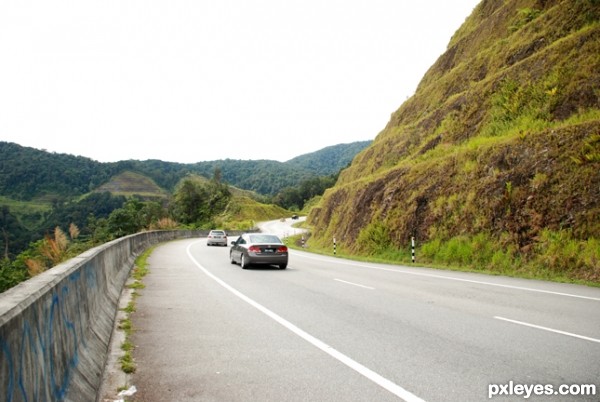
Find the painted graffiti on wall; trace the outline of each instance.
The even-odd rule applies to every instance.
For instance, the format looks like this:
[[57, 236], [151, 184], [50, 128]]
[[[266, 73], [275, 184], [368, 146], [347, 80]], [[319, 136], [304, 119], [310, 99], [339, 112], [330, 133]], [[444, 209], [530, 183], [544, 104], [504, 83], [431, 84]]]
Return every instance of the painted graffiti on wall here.
[[86, 348], [86, 337], [89, 326], [89, 310], [97, 294], [98, 280], [95, 264], [91, 261], [85, 266], [71, 274], [53, 289], [43, 295], [43, 301], [33, 303], [16, 318], [15, 325], [4, 325], [0, 334], [0, 349], [1, 399], [8, 402], [19, 401], [57, 401], [65, 398], [72, 380], [74, 371], [78, 366], [80, 348]]

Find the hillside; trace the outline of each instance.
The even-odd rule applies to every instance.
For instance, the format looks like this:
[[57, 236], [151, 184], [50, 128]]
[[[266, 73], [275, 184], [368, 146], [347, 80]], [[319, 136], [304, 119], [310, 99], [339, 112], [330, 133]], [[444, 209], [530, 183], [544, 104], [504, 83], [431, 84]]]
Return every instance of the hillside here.
[[369, 141], [335, 145], [325, 150], [299, 156], [287, 162], [281, 162], [269, 160], [221, 160], [184, 164], [154, 160], [141, 161], [131, 160], [108, 163], [101, 163], [85, 157], [54, 153], [0, 141], [0, 195], [15, 200], [27, 201], [45, 199], [49, 201], [79, 196], [95, 190], [109, 182], [116, 176], [127, 171], [143, 175], [150, 179], [167, 192], [172, 192], [176, 184], [189, 173], [212, 177], [216, 168], [221, 171], [222, 180], [235, 187], [256, 192], [263, 195], [275, 195], [283, 188], [296, 186], [304, 180], [318, 176], [327, 176], [337, 173], [351, 162], [355, 155], [369, 145]]
[[357, 154], [370, 145], [372, 141], [362, 141], [346, 144], [341, 144], [327, 147], [312, 153], [299, 156], [286, 162], [287, 165], [314, 173], [316, 175], [323, 175], [323, 172], [332, 172], [328, 174], [336, 173], [342, 168], [346, 167], [345, 165], [341, 166], [345, 161], [348, 166]]
[[[5, 254], [15, 255], [26, 249], [29, 244], [43, 237], [57, 226], [63, 226], [73, 223], [88, 235], [91, 229], [86, 231], [91, 215], [95, 220], [108, 218], [113, 210], [122, 206], [126, 197], [135, 195], [145, 200], [159, 201], [165, 207], [181, 179], [200, 174], [208, 180], [218, 171], [223, 182], [228, 184], [233, 195], [268, 203], [279, 190], [301, 185], [306, 178], [319, 181], [319, 175], [331, 175], [346, 167], [358, 151], [363, 149], [369, 143], [342, 144], [327, 148], [326, 152], [309, 154], [296, 158], [290, 164], [273, 161], [243, 161], [229, 160], [183, 164], [155, 160], [139, 161], [131, 160], [112, 163], [101, 163], [84, 157], [53, 153], [0, 141], [0, 249]], [[236, 219], [253, 220], [234, 212], [220, 218], [225, 223], [229, 224]], [[269, 211], [279, 217], [282, 211]], [[301, 162], [306, 158], [312, 162], [308, 163]], [[319, 162], [319, 158], [327, 159]]]
[[408, 247], [413, 235], [420, 246], [421, 261], [467, 266], [499, 272], [526, 271], [524, 275], [545, 276], [600, 281], [600, 5], [595, 1], [483, 0], [451, 39], [446, 51], [425, 74], [414, 95], [394, 113], [386, 127], [340, 176], [336, 186], [326, 192], [319, 206], [313, 209], [308, 220], [314, 227], [313, 244], [328, 245], [333, 236], [343, 240], [337, 245], [349, 253], [370, 255]]
[[154, 200], [159, 199], [165, 199], [169, 196], [166, 191], [158, 186], [154, 181], [143, 175], [133, 172], [125, 171], [115, 176], [109, 181], [103, 184], [93, 191], [96, 192], [109, 192], [115, 195], [121, 195], [126, 197], [134, 195], [140, 196], [144, 199], [150, 199]]

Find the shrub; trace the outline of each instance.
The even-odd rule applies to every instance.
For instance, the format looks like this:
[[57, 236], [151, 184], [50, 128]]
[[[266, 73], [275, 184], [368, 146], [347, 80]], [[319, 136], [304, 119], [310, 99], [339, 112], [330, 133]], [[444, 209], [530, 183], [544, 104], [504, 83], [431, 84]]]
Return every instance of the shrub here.
[[379, 220], [375, 220], [361, 230], [357, 240], [359, 249], [369, 254], [381, 252], [388, 248], [391, 244], [391, 243], [388, 227]]

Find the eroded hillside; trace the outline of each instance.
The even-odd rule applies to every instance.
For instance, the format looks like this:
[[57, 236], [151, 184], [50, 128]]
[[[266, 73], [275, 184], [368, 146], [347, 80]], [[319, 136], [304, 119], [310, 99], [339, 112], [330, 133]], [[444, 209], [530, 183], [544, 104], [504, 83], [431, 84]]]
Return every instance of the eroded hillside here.
[[[431, 261], [468, 265], [499, 271], [518, 264], [525, 270], [550, 270], [553, 276], [600, 281], [600, 22], [600, 3], [594, 0], [548, 1], [536, 0], [483, 0], [450, 41], [447, 50], [425, 74], [415, 94], [398, 109], [370, 147], [358, 155], [351, 166], [342, 173], [336, 186], [325, 194], [320, 205], [311, 212], [308, 220], [314, 226], [312, 243], [326, 245], [335, 235], [347, 252], [370, 254], [407, 247], [412, 236], [416, 237], [423, 255]], [[555, 249], [570, 246], [568, 253]]]

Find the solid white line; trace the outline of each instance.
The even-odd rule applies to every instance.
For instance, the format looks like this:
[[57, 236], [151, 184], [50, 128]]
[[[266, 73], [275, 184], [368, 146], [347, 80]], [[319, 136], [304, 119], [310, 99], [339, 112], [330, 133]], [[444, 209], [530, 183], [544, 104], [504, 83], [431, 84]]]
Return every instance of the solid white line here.
[[257, 309], [269, 317], [314, 346], [318, 348], [385, 389], [408, 402], [425, 402], [425, 401], [389, 380], [371, 370], [306, 332], [242, 293], [214, 275], [200, 264], [192, 255], [190, 251], [191, 246], [199, 242], [189, 244], [186, 250], [189, 257], [196, 266], [203, 272], [223, 287], [239, 298]]
[[376, 289], [375, 288], [359, 284], [343, 280], [335, 278], [333, 279], [336, 281], [341, 282], [347, 284], [372, 290]]
[[[600, 298], [573, 294], [540, 289], [501, 284], [490, 282], [466, 279], [436, 274], [432, 274], [421, 272], [413, 272], [396, 269], [380, 267], [369, 265], [352, 263], [341, 259], [338, 262], [357, 267], [371, 269], [394, 272], [402, 274], [436, 278], [478, 284], [512, 289], [533, 292], [549, 294], [583, 299], [596, 301], [600, 301]], [[301, 257], [323, 261], [326, 259], [310, 256], [303, 254]]]
[[494, 316], [495, 319], [501, 320], [529, 327], [547, 331], [555, 333], [569, 336], [589, 341], [594, 342], [600, 343], [600, 339], [593, 338], [572, 333], [541, 326], [520, 321], [510, 319], [498, 316]]

